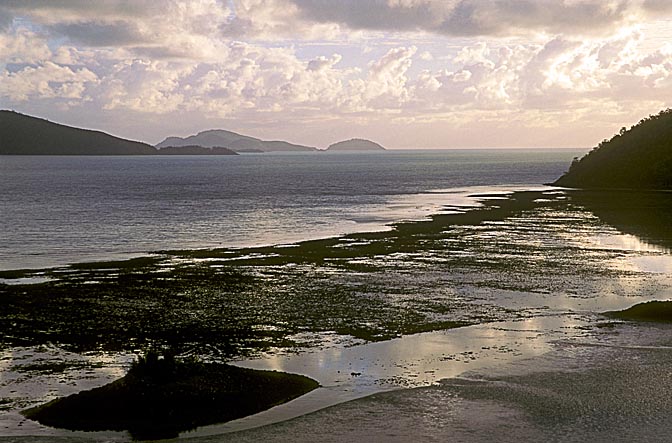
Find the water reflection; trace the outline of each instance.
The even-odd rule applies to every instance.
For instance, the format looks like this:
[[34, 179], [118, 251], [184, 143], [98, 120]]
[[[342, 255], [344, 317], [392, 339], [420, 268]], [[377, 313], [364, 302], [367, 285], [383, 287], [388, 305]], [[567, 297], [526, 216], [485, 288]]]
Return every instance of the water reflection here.
[[579, 338], [586, 335], [590, 319], [577, 316], [547, 316], [512, 322], [501, 322], [464, 328], [411, 335], [392, 340], [350, 347], [338, 347], [317, 350], [295, 355], [270, 355], [262, 359], [241, 361], [235, 364], [249, 368], [284, 371], [306, 375], [319, 381], [322, 387], [299, 399], [253, 416], [225, 424], [206, 427], [184, 435], [191, 437], [217, 434], [251, 428], [292, 418], [331, 405], [363, 397], [378, 392], [401, 388], [428, 386], [442, 379], [455, 377], [466, 371], [498, 367], [543, 354], [551, 349], [553, 341]]
[[601, 220], [623, 233], [635, 236], [644, 244], [654, 245], [668, 253], [672, 248], [672, 205], [672, 193], [660, 191], [581, 191], [568, 191], [572, 203], [582, 206], [594, 214]]

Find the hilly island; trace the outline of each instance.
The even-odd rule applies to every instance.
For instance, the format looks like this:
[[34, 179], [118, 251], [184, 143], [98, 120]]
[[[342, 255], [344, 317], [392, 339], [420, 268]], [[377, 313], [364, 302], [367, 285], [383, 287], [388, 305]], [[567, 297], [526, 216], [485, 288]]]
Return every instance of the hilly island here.
[[327, 149], [329, 151], [378, 151], [385, 150], [385, 148], [379, 144], [369, 140], [357, 138], [354, 138], [349, 140], [338, 142], [330, 145]]
[[204, 147], [209, 147], [224, 146], [237, 152], [260, 152], [293, 151], [316, 151], [316, 148], [312, 147], [294, 144], [283, 141], [267, 141], [229, 131], [218, 129], [214, 129], [201, 132], [197, 134], [185, 138], [177, 137], [169, 137], [155, 146], [158, 148], [173, 147], [180, 147], [192, 145], [196, 145]]
[[672, 189], [672, 109], [667, 109], [643, 119], [629, 129], [623, 128], [609, 140], [605, 140], [582, 158], [575, 158], [568, 171], [553, 184], [565, 187], [600, 189], [637, 189], [668, 190]]

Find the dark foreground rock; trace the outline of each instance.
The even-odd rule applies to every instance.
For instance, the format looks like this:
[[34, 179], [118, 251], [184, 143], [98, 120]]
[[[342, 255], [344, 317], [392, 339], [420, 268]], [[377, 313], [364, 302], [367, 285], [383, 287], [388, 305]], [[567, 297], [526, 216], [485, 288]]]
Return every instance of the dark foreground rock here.
[[159, 359], [156, 354], [151, 353], [133, 366], [126, 376], [105, 386], [54, 400], [44, 405], [24, 411], [24, 415], [45, 425], [72, 430], [93, 431], [129, 431], [134, 439], [155, 439], [175, 437], [181, 432], [205, 425], [229, 421], [262, 411], [300, 396], [318, 387], [318, 382], [303, 376], [279, 372], [245, 369], [225, 364], [205, 363], [194, 361], [176, 361], [171, 358]]
[[672, 301], [649, 301], [651, 302], [640, 303], [622, 311], [612, 311], [605, 313], [607, 316], [624, 320], [661, 322], [670, 323], [672, 322]]

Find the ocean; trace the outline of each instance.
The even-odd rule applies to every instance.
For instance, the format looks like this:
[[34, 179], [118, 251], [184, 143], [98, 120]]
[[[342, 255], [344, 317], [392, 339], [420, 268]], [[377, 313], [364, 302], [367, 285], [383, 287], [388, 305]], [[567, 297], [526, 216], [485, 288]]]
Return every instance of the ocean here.
[[565, 171], [573, 157], [582, 154], [585, 150], [526, 149], [522, 150], [415, 150], [348, 153], [273, 153], [232, 156], [113, 156], [109, 157], [61, 156], [0, 156], [0, 270], [56, 267], [78, 262], [121, 259], [161, 250], [256, 246], [289, 243], [356, 232], [386, 229], [391, 223], [425, 217], [454, 202], [451, 196], [468, 194], [471, 187], [534, 186], [553, 181]]

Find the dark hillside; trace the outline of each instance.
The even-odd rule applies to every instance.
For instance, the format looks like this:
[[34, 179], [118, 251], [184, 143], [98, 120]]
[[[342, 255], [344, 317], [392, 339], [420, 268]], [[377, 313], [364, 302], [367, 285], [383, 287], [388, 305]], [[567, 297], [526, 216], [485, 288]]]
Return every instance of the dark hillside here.
[[25, 115], [13, 111], [1, 110], [0, 115], [0, 155], [153, 155], [157, 153], [153, 147], [144, 143], [118, 138], [102, 132], [71, 127], [51, 122], [46, 120]]
[[630, 129], [622, 128], [620, 132], [609, 140], [605, 140], [580, 160], [576, 158], [567, 172], [553, 184], [560, 186], [582, 188], [672, 189], [672, 109], [668, 109], [644, 119]]

